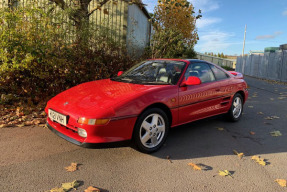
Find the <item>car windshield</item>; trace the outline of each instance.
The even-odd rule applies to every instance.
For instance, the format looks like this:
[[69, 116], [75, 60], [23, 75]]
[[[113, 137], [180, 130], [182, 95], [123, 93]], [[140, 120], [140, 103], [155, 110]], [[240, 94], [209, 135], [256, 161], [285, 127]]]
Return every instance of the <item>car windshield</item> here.
[[178, 81], [183, 71], [185, 66], [185, 62], [177, 61], [155, 60], [148, 60], [150, 61], [145, 61], [134, 66], [130, 69], [125, 72], [120, 76], [112, 78], [111, 79], [111, 80], [116, 81], [132, 83], [141, 84], [163, 84], [161, 85], [168, 84], [175, 85]]

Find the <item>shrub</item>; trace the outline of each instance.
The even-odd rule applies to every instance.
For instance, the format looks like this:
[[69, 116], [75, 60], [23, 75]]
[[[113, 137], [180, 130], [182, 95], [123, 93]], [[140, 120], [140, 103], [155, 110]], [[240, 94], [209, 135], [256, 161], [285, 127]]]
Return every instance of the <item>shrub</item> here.
[[[128, 57], [124, 48], [103, 33], [99, 32], [95, 34], [89, 32], [85, 33], [86, 37], [86, 44], [77, 45], [73, 41], [73, 37], [70, 32], [73, 28], [72, 24], [63, 19], [65, 15], [51, 13], [51, 9], [42, 9], [32, 4], [12, 10], [8, 8], [0, 9], [0, 94], [12, 94], [22, 99], [26, 98], [36, 103], [44, 98], [52, 96], [68, 88], [83, 82], [110, 77], [113, 74], [120, 70], [124, 70], [131, 66], [136, 61]], [[91, 24], [91, 27], [98, 27]]]

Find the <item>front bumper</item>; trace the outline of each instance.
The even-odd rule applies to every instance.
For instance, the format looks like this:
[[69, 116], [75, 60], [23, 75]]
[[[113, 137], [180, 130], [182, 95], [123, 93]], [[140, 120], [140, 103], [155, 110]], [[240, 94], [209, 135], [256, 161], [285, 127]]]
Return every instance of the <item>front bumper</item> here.
[[128, 118], [115, 120], [111, 120], [107, 125], [101, 126], [95, 126], [79, 127], [87, 130], [87, 138], [80, 137], [78, 134], [77, 129], [74, 125], [68, 124], [64, 126], [52, 121], [47, 117], [47, 127], [53, 132], [60, 137], [76, 145], [83, 147], [90, 147], [95, 145], [95, 144], [99, 145], [109, 143], [115, 143], [124, 141], [132, 139], [133, 128], [136, 120], [136, 116], [131, 118]]
[[83, 141], [83, 143], [76, 140], [63, 134], [55, 129], [47, 122], [47, 127], [54, 133], [60, 137], [76, 145], [83, 147], [89, 147], [87, 146], [91, 144], [89, 143], [84, 143]]

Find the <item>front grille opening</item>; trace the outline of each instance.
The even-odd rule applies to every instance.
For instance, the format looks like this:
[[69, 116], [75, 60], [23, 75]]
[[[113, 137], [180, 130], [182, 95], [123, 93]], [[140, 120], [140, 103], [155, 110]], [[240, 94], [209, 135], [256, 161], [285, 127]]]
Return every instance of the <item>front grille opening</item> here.
[[60, 124], [61, 126], [62, 127], [66, 129], [75, 133], [79, 133], [75, 130]]

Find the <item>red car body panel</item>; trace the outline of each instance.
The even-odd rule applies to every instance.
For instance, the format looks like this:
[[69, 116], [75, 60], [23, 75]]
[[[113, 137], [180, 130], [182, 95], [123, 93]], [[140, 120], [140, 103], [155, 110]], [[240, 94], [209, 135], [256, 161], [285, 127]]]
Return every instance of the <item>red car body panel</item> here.
[[[81, 145], [85, 143], [104, 143], [128, 140], [132, 138], [133, 131], [137, 118], [144, 110], [153, 105], [157, 105], [166, 106], [170, 113], [171, 128], [186, 123], [211, 116], [228, 112], [230, 108], [233, 97], [236, 92], [242, 92], [245, 102], [248, 96], [247, 86], [244, 80], [236, 78], [237, 77], [227, 72], [231, 76], [228, 79], [219, 81], [192, 86], [180, 87], [181, 82], [183, 81], [184, 75], [182, 75], [176, 85], [146, 85], [118, 82], [107, 79], [85, 83], [64, 91], [50, 100], [47, 105], [45, 110], [47, 114], [49, 108], [68, 117], [68, 122], [66, 126], [54, 122], [48, 117], [47, 121], [49, 128], [54, 130], [66, 139], [76, 144]], [[111, 119], [106, 125], [84, 125], [77, 122], [80, 117], [92, 119]], [[79, 128], [86, 129], [88, 137], [84, 138], [78, 135], [77, 130]], [[174, 60], [177, 61], [184, 61], [186, 64], [183, 74], [191, 62], [187, 60]]]

